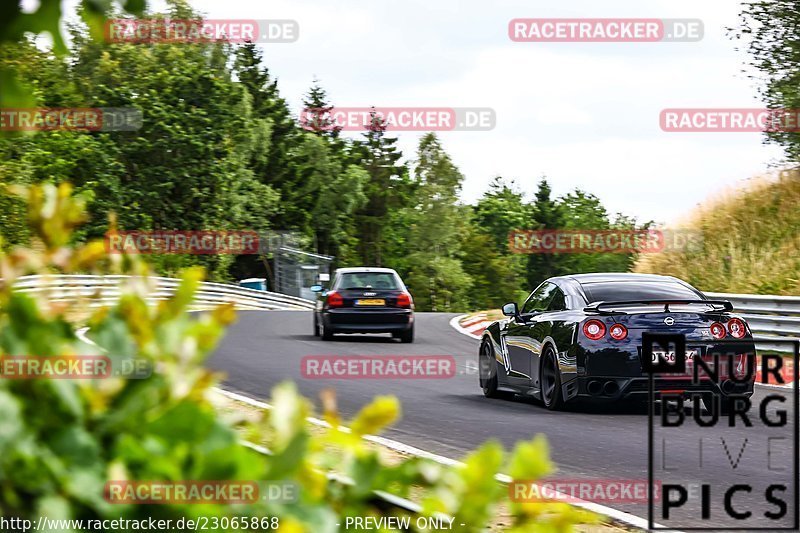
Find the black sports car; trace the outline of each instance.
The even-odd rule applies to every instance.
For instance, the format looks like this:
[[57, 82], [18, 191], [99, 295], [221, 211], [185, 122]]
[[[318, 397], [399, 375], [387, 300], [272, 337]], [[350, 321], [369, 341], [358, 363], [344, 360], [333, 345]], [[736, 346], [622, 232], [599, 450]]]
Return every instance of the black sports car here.
[[318, 294], [314, 316], [314, 334], [330, 341], [336, 333], [390, 333], [404, 343], [413, 343], [414, 331], [414, 304], [411, 296], [397, 272], [388, 268], [365, 267], [338, 268], [334, 273], [333, 279], [330, 289], [326, 291], [318, 284], [310, 289]]
[[[597, 273], [549, 278], [532, 292], [519, 310], [516, 303], [505, 304], [503, 314], [510, 318], [492, 323], [484, 332], [479, 353], [480, 384], [487, 398], [509, 393], [539, 397], [548, 409], [557, 409], [577, 397], [601, 400], [647, 400], [649, 393], [649, 378], [642, 361], [642, 333], [667, 333], [685, 335], [686, 371], [679, 374], [656, 374], [653, 381], [656, 390], [701, 397], [706, 409], [712, 409], [713, 397], [751, 396], [755, 379], [755, 348], [749, 327], [743, 319], [731, 313], [733, 307], [728, 301], [711, 300], [689, 284], [673, 277], [624, 273]], [[698, 358], [713, 368], [714, 353], [719, 363], [720, 380], [701, 379], [693, 384], [691, 367]], [[652, 359], [669, 360], [675, 354], [652, 348]], [[720, 401], [718, 409], [727, 412], [728, 401]], [[707, 375], [698, 367], [698, 375]]]

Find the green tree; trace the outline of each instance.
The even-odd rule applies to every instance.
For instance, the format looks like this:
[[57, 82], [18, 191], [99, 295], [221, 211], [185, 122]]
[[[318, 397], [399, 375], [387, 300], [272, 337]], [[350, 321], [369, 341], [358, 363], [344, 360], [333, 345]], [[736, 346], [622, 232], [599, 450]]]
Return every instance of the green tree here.
[[[96, 41], [79, 28], [74, 29], [75, 56], [72, 69], [73, 80], [86, 100], [94, 106], [134, 107], [140, 110], [145, 118], [141, 129], [134, 132], [115, 132], [112, 138], [118, 147], [118, 160], [124, 167], [118, 194], [112, 200], [122, 229], [246, 229], [260, 231], [269, 227], [268, 218], [274, 211], [277, 198], [273, 190], [255, 177], [249, 165], [270, 147], [265, 141], [269, 129], [266, 120], [252, 116], [252, 98], [242, 84], [235, 82], [228, 66], [231, 49], [227, 44], [205, 43], [177, 46], [166, 44], [108, 44]], [[158, 259], [165, 274], [192, 264], [205, 264], [213, 278], [225, 279], [232, 260], [230, 255], [210, 256], [166, 256]], [[172, 18], [189, 18], [194, 16], [185, 6], [175, 6], [171, 14]]]
[[507, 183], [502, 177], [496, 176], [490, 185], [488, 190], [478, 201], [475, 208], [475, 221], [482, 231], [492, 236], [493, 244], [499, 252], [504, 254], [509, 252], [509, 233], [516, 229], [527, 229], [529, 225], [530, 209], [525, 203], [521, 192], [517, 190], [513, 181]]
[[472, 283], [469, 293], [468, 309], [472, 310], [498, 308], [511, 301], [521, 301], [530, 291], [526, 291], [523, 256], [499, 251], [496, 246], [492, 235], [483, 231], [475, 221], [470, 221], [464, 231], [461, 244], [462, 256], [461, 261], [465, 273], [470, 276]]
[[[759, 0], [745, 3], [741, 15], [741, 27], [732, 31], [733, 37], [744, 42], [751, 56], [749, 63], [758, 73], [750, 76], [762, 83], [758, 91], [767, 108], [774, 109], [797, 110], [800, 106], [800, 7], [796, 0]], [[777, 131], [766, 134], [769, 140], [783, 146], [788, 159], [793, 164], [800, 162], [800, 134], [796, 131]]]
[[[531, 230], [544, 230], [559, 229], [563, 227], [564, 220], [562, 207], [552, 197], [552, 190], [546, 178], [542, 177], [538, 184], [535, 200], [532, 205]], [[545, 253], [543, 254], [529, 254], [527, 261], [527, 282], [531, 290], [548, 278], [565, 272], [564, 268], [560, 262], [562, 254], [555, 254]]]
[[457, 204], [463, 176], [445, 151], [435, 133], [428, 133], [420, 140], [413, 176], [414, 193], [406, 210], [406, 219], [409, 223], [407, 243], [404, 247], [406, 253], [407, 283], [420, 309], [442, 311], [466, 309], [471, 279], [463, 270], [460, 260], [465, 208]]
[[[244, 86], [253, 98], [252, 106], [254, 117], [267, 120], [270, 124], [269, 141], [266, 157], [253, 166], [253, 171], [259, 180], [283, 192], [295, 185], [291, 164], [291, 152], [301, 140], [300, 133], [286, 101], [280, 94], [277, 79], [272, 77], [268, 70], [263, 64], [263, 54], [254, 43], [246, 43], [236, 49], [233, 71], [236, 77]], [[290, 221], [281, 221], [285, 225]]]
[[287, 200], [293, 204], [294, 208], [305, 215], [301, 228], [313, 234], [317, 253], [337, 256], [343, 253], [342, 263], [352, 258], [354, 244], [351, 239], [354, 224], [353, 219], [355, 211], [364, 206], [367, 199], [364, 191], [368, 178], [365, 170], [352, 164], [343, 169], [343, 163], [333, 151], [332, 146], [326, 139], [311, 132], [303, 134], [303, 139], [295, 154], [295, 167], [299, 181], [303, 186], [288, 192]]
[[462, 242], [464, 268], [473, 280], [473, 287], [471, 291], [472, 309], [481, 309], [500, 306], [509, 301], [517, 299], [520, 291], [525, 289], [525, 256], [511, 252], [509, 245], [509, 233], [516, 229], [525, 229], [529, 226], [530, 208], [524, 201], [523, 194], [516, 187], [514, 181], [508, 181], [497, 175], [475, 206]]
[[[649, 225], [638, 228], [635, 219], [618, 214], [613, 224], [610, 220], [606, 209], [595, 195], [577, 189], [559, 198], [557, 203], [562, 214], [564, 229], [583, 229], [595, 231], [602, 231], [615, 229], [626, 230], [646, 229]], [[563, 272], [577, 273], [596, 272], [624, 272], [631, 269], [635, 261], [636, 254], [614, 253], [573, 253], [559, 256], [559, 266]]]
[[301, 123], [301, 127], [311, 131], [316, 134], [327, 137], [332, 140], [338, 139], [342, 128], [339, 126], [335, 126], [333, 121], [329, 116], [334, 107], [329, 101], [327, 93], [321, 85], [319, 80], [314, 78], [312, 85], [303, 100], [303, 113]]
[[384, 265], [384, 232], [389, 220], [389, 215], [393, 210], [400, 209], [406, 204], [410, 187], [407, 168], [399, 162], [403, 155], [396, 146], [397, 138], [386, 136], [386, 125], [382, 119], [373, 112], [371, 122], [362, 142], [355, 148], [361, 159], [360, 164], [366, 171], [369, 177], [365, 190], [367, 201], [363, 208], [358, 211], [356, 218], [357, 229], [360, 240], [359, 249], [361, 259], [364, 265], [379, 266]]

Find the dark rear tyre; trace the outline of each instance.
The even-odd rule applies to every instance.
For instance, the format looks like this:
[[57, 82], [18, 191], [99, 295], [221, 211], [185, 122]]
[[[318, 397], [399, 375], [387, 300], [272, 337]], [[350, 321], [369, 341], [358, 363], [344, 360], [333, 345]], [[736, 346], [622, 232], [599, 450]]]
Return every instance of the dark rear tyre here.
[[715, 411], [722, 416], [727, 416], [732, 409], [734, 402], [736, 402], [738, 398], [745, 398], [742, 396], [729, 396], [713, 394], [703, 394], [702, 399], [705, 409], [710, 412], [714, 412], [715, 407], [714, 403], [719, 403]]
[[479, 380], [484, 396], [490, 398], [496, 398], [502, 396], [498, 390], [497, 368], [493, 346], [489, 340], [485, 339], [482, 343], [479, 352]]
[[563, 407], [564, 402], [561, 392], [561, 378], [554, 351], [548, 346], [543, 353], [541, 367], [541, 394], [542, 400], [546, 408], [550, 410], [557, 410]]
[[322, 325], [322, 339], [326, 341], [328, 341], [333, 340], [334, 335], [332, 329], [324, 325], [324, 322]]
[[402, 343], [412, 343], [414, 338], [414, 330], [413, 326], [409, 329], [399, 333], [398, 337]]
[[315, 312], [314, 317], [313, 323], [314, 329], [314, 336], [319, 337], [320, 335], [320, 330], [316, 314]]

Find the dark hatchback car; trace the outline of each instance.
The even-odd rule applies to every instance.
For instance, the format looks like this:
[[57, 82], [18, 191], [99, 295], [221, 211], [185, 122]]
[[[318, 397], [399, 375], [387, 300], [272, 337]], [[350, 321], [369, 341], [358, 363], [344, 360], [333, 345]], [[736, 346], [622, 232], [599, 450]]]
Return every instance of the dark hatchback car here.
[[[485, 331], [479, 353], [480, 384], [485, 395], [491, 397], [505, 392], [539, 397], [548, 409], [556, 409], [576, 398], [598, 400], [646, 400], [649, 396], [649, 375], [643, 365], [643, 333], [681, 334], [685, 340], [686, 368], [684, 372], [654, 374], [654, 390], [701, 398], [706, 408], [726, 412], [730, 405], [727, 397], [752, 395], [755, 378], [755, 347], [747, 322], [733, 314], [730, 302], [709, 299], [701, 292], [682, 280], [665, 276], [623, 273], [573, 275], [550, 278], [532, 292], [520, 309], [515, 302], [503, 306], [503, 313], [509, 318], [491, 324]], [[651, 361], [675, 361], [675, 352], [653, 345]], [[704, 369], [698, 368], [699, 381], [693, 379], [694, 366], [699, 359], [719, 374], [720, 379], [708, 379]]]
[[411, 296], [397, 272], [389, 268], [366, 267], [341, 268], [335, 271], [330, 288], [326, 290], [318, 285], [311, 288], [318, 294], [314, 316], [314, 334], [330, 341], [335, 333], [388, 333], [406, 343], [414, 342], [414, 304]]

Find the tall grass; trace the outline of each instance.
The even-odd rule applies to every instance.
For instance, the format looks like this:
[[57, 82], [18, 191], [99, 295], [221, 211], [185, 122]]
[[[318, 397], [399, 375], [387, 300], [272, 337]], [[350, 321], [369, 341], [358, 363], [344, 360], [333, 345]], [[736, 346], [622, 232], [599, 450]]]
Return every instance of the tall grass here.
[[669, 251], [657, 254], [642, 254], [633, 269], [637, 272], [673, 275], [687, 281], [705, 291], [762, 294], [800, 295], [800, 168], [750, 180], [745, 187], [724, 191], [701, 206], [699, 210], [676, 225], [675, 229], [697, 232], [702, 239], [698, 249], [687, 251]]

